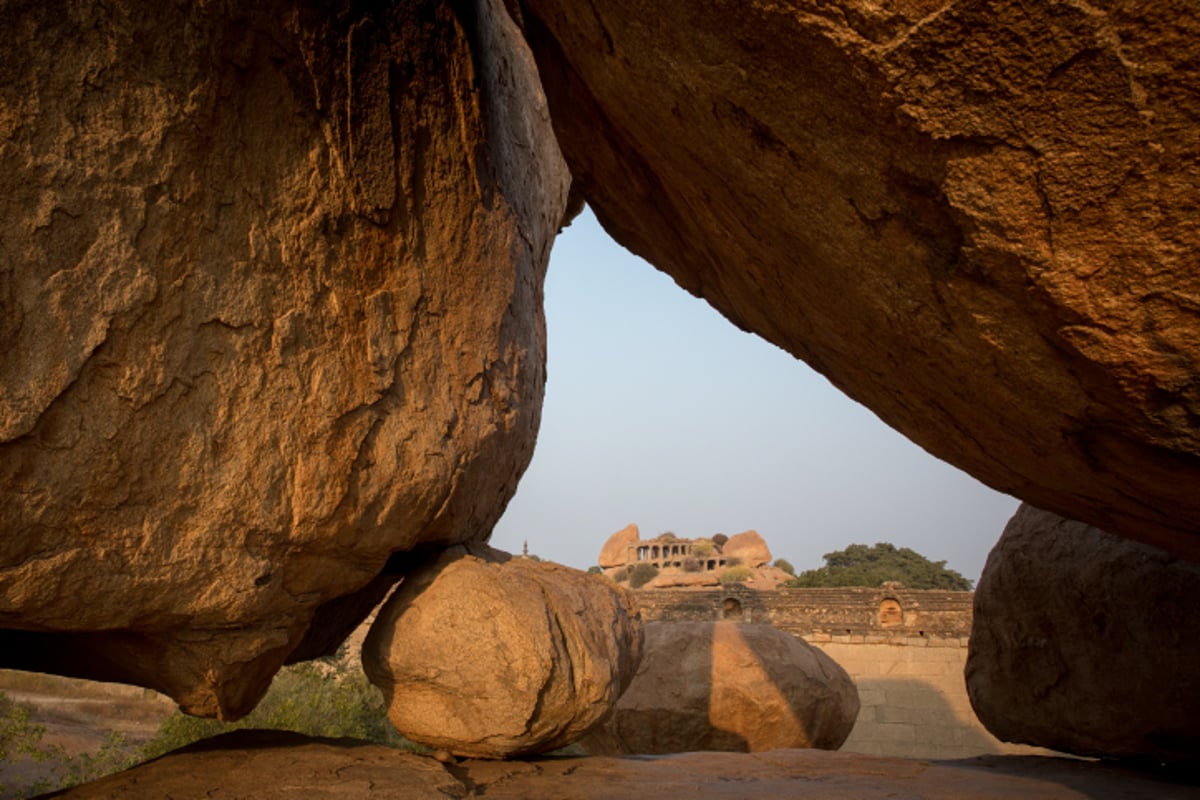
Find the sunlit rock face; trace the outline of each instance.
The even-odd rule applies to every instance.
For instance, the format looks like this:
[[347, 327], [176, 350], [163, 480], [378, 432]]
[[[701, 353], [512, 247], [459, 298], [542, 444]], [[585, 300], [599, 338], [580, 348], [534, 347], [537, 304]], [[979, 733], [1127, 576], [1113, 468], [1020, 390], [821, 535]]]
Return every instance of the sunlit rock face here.
[[363, 665], [370, 680], [384, 692], [392, 724], [405, 738], [458, 755], [497, 758], [544, 753], [570, 744], [609, 715], [636, 672], [642, 654], [642, 625], [632, 593], [607, 579], [559, 565], [484, 550], [475, 555], [452, 550], [410, 574], [381, 610], [362, 647]]
[[1200, 564], [1174, 558], [1165, 552], [1023, 504], [989, 557], [975, 594], [974, 619], [965, 674], [970, 700], [981, 722], [999, 738], [1087, 756], [1134, 759], [1149, 763], [1168, 762], [1200, 767], [1200, 694], [1197, 690], [1196, 666], [1200, 661], [1200, 641], [1195, 634], [1196, 596], [1200, 581]]
[[751, 752], [795, 748], [838, 749], [853, 729], [860, 707], [857, 689], [848, 674], [825, 653], [772, 626], [717, 622], [652, 622], [646, 624], [644, 654], [631, 686], [621, 697], [612, 716], [592, 730], [581, 744], [592, 754], [654, 754], [705, 751]]
[[250, 709], [279, 665], [306, 639], [337, 642], [338, 632], [308, 631], [314, 612], [348, 630], [387, 586], [376, 580], [391, 552], [485, 537], [532, 454], [545, 378], [541, 283], [551, 241], [562, 218], [569, 180], [553, 139], [531, 56], [499, 2], [362, 4], [336, 2], [162, 3], [0, 3], [0, 254], [0, 663], [143, 684], [168, 693], [192, 713], [235, 717]]
[[585, 11], [565, 0], [521, 0], [523, 25], [542, 72], [560, 142], [580, 189], [609, 233], [733, 320], [802, 358], [923, 447], [999, 489], [1109, 530], [1200, 560], [1200, 384], [1197, 379], [1200, 356], [1200, 227], [1195, 224], [1200, 155], [1200, 18], [1170, 5], [1119, 1], [1100, 8], [1079, 4], [924, 2], [649, 2], [645, 0], [594, 0]]

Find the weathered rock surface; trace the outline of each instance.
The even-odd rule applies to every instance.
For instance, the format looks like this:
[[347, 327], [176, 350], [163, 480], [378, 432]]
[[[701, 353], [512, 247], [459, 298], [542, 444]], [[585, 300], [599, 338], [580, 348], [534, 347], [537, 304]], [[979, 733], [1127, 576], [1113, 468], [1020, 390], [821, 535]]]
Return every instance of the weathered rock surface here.
[[1023, 504], [989, 556], [974, 597], [974, 620], [965, 672], [969, 697], [979, 719], [997, 738], [1085, 755], [1186, 763], [1200, 769], [1200, 639], [1196, 635], [1200, 564], [1181, 561], [1158, 549], [1113, 536], [1089, 526]]
[[641, 623], [632, 594], [605, 579], [555, 564], [518, 559], [497, 562], [459, 552], [448, 552], [431, 564], [409, 575], [381, 610], [363, 646], [363, 665], [371, 681], [383, 690], [389, 704], [389, 718], [400, 733], [411, 740], [460, 755], [504, 757], [545, 752], [568, 745], [609, 714], [636, 671], [642, 648]]
[[1164, 800], [1187, 800], [1200, 797], [1200, 789], [1105, 765], [1068, 759], [997, 757], [938, 762], [883, 758], [836, 752], [791, 750], [752, 754], [700, 753], [653, 758], [564, 758], [520, 762], [464, 761], [450, 768], [434, 760], [375, 745], [339, 740], [311, 739], [282, 731], [238, 731], [176, 752], [132, 770], [70, 789], [57, 796], [71, 800], [114, 800], [135, 797], [248, 797], [278, 800], [297, 798], [380, 798], [384, 800], [425, 800], [431, 797], [547, 798], [564, 797], [588, 799], [693, 797], [732, 800], [755, 798], [819, 798], [823, 800], [883, 800], [900, 796], [939, 800], [986, 798], [997, 800], [1130, 800], [1152, 797]]
[[695, 572], [691, 573], [678, 570], [662, 571], [641, 588], [650, 590], [657, 589], [696, 587], [711, 587], [719, 585], [717, 572]]
[[606, 541], [599, 555], [598, 565], [603, 568], [621, 567], [627, 564], [627, 547], [640, 541], [640, 531], [636, 524], [631, 524], [612, 534]]
[[610, 234], [740, 325], [794, 353], [930, 452], [1029, 502], [1200, 561], [1200, 281], [1196, 189], [1200, 184], [1200, 17], [1175, 6], [1124, 0], [1105, 4], [925, 1], [883, 4], [870, 0], [661, 3], [644, 0], [594, 0], [584, 12], [567, 0], [521, 0], [524, 28], [537, 56], [563, 152], [586, 199]]
[[858, 691], [845, 671], [823, 652], [771, 626], [718, 622], [653, 622], [645, 625], [645, 647], [641, 665], [611, 717], [587, 735], [582, 744], [591, 754], [655, 754], [710, 750], [749, 752], [786, 748], [837, 749], [850, 733], [859, 711]]
[[387, 586], [374, 581], [391, 553], [424, 543], [451, 544], [487, 535], [532, 453], [544, 385], [543, 275], [550, 243], [563, 214], [569, 180], [554, 142], [531, 56], [498, 0], [450, 4], [418, 1], [383, 7], [321, 2], [93, 3], [0, 4], [0, 333], [0, 629], [0, 664], [139, 683], [168, 693], [194, 714], [237, 716], [251, 707], [278, 666], [298, 647], [318, 609], [368, 608]]
[[760, 534], [753, 530], [749, 530], [730, 537], [721, 550], [726, 559], [735, 558], [740, 559], [741, 563], [750, 567], [755, 568], [767, 565], [772, 559], [772, 555], [765, 541]]

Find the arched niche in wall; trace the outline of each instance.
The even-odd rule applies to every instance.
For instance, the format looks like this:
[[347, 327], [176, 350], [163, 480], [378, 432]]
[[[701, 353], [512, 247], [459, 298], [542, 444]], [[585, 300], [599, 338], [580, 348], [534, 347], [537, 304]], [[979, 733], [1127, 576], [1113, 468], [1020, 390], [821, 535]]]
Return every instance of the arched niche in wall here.
[[902, 608], [898, 600], [891, 598], [886, 598], [881, 601], [879, 611], [879, 622], [881, 626], [886, 628], [895, 627], [902, 625], [904, 620]]

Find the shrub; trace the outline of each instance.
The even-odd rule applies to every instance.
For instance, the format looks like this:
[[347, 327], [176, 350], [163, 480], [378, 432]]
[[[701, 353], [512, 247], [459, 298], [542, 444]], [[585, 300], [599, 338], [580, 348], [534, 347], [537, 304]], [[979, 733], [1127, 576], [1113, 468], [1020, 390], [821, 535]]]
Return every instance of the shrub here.
[[693, 546], [692, 553], [699, 558], [706, 558], [713, 555], [716, 551], [715, 547], [711, 542], [703, 541]]
[[615, 571], [610, 576], [613, 581], [619, 583], [627, 581], [630, 575], [631, 567], [626, 566]]
[[790, 575], [795, 576], [795, 571], [793, 565], [785, 559], [780, 558], [775, 560], [774, 565], [777, 568]]
[[4, 693], [0, 691], [0, 764], [24, 757], [36, 763], [49, 763], [49, 777], [20, 787], [7, 786], [0, 781], [0, 796], [9, 790], [17, 790], [23, 797], [77, 785], [130, 767], [141, 761], [122, 733], [108, 733], [96, 754], [83, 753], [76, 757], [68, 755], [61, 745], [43, 744], [46, 727], [32, 722], [30, 707], [10, 701]]
[[630, 588], [637, 589], [641, 587], [657, 576], [659, 571], [657, 567], [647, 562], [643, 562], [636, 565], [630, 569], [629, 578]]
[[718, 577], [719, 583], [724, 584], [739, 583], [752, 578], [753, 572], [749, 567], [742, 565], [737, 565], [724, 570]]
[[593, 575], [603, 575], [603, 570], [599, 565], [594, 565], [587, 568], [587, 573]]
[[386, 718], [386, 707], [381, 693], [371, 685], [362, 672], [342, 673], [323, 670], [313, 663], [302, 663], [282, 669], [258, 706], [245, 718], [233, 723], [193, 717], [177, 712], [165, 721], [156, 735], [143, 749], [142, 758], [150, 759], [203, 738], [242, 728], [260, 728], [288, 730], [312, 736], [363, 739], [398, 747], [414, 747], [395, 732]]
[[32, 722], [29, 708], [10, 701], [4, 693], [0, 691], [0, 762], [6, 762], [18, 755], [33, 755], [45, 732], [45, 728]]
[[682, 567], [685, 572], [691, 573], [700, 572], [702, 569], [702, 564], [700, 560], [694, 557], [689, 556], [684, 559], [682, 563]]
[[741, 558], [736, 556], [732, 556], [726, 559], [726, 567], [733, 567], [741, 565], [743, 563]]

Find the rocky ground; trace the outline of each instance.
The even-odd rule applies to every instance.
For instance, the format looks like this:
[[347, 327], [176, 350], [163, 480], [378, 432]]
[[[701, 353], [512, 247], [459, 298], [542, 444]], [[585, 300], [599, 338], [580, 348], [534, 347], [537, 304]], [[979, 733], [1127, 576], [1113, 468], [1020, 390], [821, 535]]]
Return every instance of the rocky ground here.
[[701, 753], [656, 757], [540, 759], [510, 762], [471, 760], [456, 762], [347, 741], [313, 739], [281, 732], [239, 731], [175, 753], [129, 771], [55, 795], [72, 800], [146, 797], [299, 798], [377, 798], [397, 800], [437, 798], [637, 798], [700, 797], [726, 800], [773, 797], [872, 800], [876, 798], [1009, 798], [1027, 800], [1158, 798], [1165, 800], [1200, 798], [1200, 785], [1168, 776], [1137, 772], [1095, 762], [1041, 757], [993, 757], [937, 762], [885, 758], [812, 750], [781, 750], [755, 754]]

